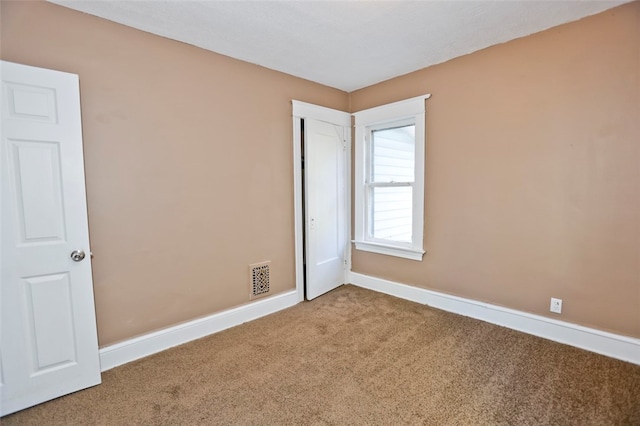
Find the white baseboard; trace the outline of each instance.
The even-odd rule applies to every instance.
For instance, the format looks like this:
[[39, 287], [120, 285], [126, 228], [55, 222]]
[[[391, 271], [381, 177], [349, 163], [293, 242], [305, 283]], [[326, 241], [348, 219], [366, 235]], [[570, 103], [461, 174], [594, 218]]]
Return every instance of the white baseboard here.
[[101, 371], [105, 371], [118, 366], [162, 351], [175, 346], [195, 340], [270, 314], [295, 305], [299, 303], [297, 291], [293, 290], [254, 302], [242, 306], [201, 318], [105, 347], [99, 350]]
[[516, 330], [614, 358], [640, 365], [640, 339], [619, 335], [511, 309], [420, 288], [352, 272], [349, 276], [349, 282], [358, 286], [412, 301], [450, 312], [470, 317]]

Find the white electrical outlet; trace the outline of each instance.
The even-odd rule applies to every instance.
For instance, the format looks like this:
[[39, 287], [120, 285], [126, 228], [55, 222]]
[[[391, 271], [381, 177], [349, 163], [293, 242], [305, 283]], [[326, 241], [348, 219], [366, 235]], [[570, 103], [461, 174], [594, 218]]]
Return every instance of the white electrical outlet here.
[[551, 297], [550, 307], [550, 311], [556, 313], [560, 314], [562, 311], [562, 299], [552, 298]]

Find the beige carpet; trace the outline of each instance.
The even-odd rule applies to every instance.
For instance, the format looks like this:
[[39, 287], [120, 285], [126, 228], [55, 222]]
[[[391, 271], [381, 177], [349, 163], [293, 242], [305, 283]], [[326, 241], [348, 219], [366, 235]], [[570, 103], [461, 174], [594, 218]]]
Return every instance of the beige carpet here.
[[103, 384], [3, 418], [2, 425], [183, 425], [206, 424], [237, 425], [389, 425], [412, 424], [442, 425], [533, 424], [574, 425], [640, 425], [640, 367], [474, 320], [351, 286], [344, 286], [316, 300], [103, 373]]

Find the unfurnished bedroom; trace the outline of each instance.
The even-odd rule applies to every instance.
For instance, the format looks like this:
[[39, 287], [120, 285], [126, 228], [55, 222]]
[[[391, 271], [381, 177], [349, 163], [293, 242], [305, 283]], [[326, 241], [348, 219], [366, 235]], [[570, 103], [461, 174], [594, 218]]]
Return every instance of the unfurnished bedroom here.
[[0, 206], [0, 416], [2, 425], [285, 425], [640, 425], [640, 1], [134, 1], [0, 0], [1, 111]]

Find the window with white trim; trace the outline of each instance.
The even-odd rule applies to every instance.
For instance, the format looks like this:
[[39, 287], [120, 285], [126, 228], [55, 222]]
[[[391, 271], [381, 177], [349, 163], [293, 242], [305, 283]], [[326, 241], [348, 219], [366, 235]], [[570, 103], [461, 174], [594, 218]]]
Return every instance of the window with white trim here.
[[356, 154], [355, 173], [355, 249], [422, 261], [423, 253], [425, 133], [425, 101], [430, 94], [354, 113]]

